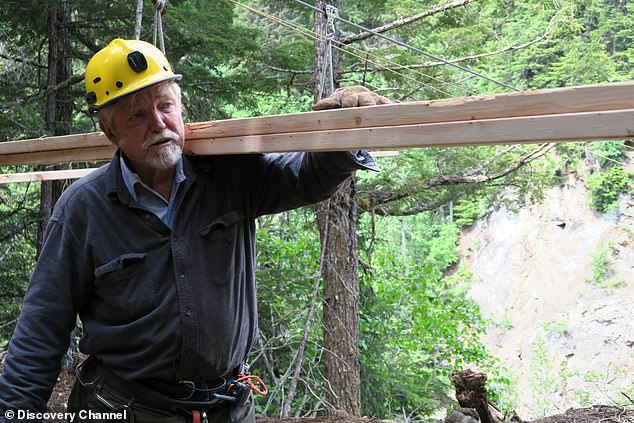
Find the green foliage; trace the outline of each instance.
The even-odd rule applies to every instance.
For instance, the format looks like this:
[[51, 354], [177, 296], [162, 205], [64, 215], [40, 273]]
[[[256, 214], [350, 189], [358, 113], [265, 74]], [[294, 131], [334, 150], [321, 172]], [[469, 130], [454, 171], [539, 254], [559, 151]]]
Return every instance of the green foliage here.
[[540, 337], [531, 344], [531, 350], [532, 352], [530, 364], [530, 374], [528, 377], [530, 387], [534, 398], [533, 405], [531, 412], [531, 416], [544, 416], [549, 409], [553, 406], [558, 386], [557, 370], [554, 366], [555, 362], [550, 355], [544, 339]]
[[440, 226], [437, 236], [431, 244], [427, 258], [427, 263], [435, 268], [443, 270], [447, 268], [451, 265], [457, 262], [458, 258], [456, 247], [457, 247], [459, 230], [457, 226], [452, 224], [445, 224]]
[[495, 322], [495, 325], [500, 328], [504, 332], [506, 332], [514, 327], [512, 321], [508, 315], [508, 309], [505, 309], [505, 313], [501, 315], [499, 320]]
[[4, 347], [13, 332], [14, 322], [18, 315], [21, 308], [20, 304], [25, 292], [35, 260], [35, 241], [34, 237], [37, 226], [37, 218], [38, 184], [24, 185], [0, 185], [0, 348]]
[[488, 397], [491, 402], [496, 405], [498, 409], [505, 413], [515, 410], [519, 402], [520, 396], [517, 387], [519, 380], [517, 374], [513, 371], [501, 366], [496, 363], [488, 373], [489, 381], [487, 385], [488, 389]]
[[295, 95], [288, 92], [280, 90], [281, 91], [270, 93], [263, 93], [255, 102], [254, 109], [246, 110], [230, 105], [225, 106], [225, 111], [233, 118], [241, 118], [253, 116], [265, 116], [279, 114], [303, 112], [310, 109], [312, 102], [312, 96], [308, 94]]
[[569, 336], [570, 334], [569, 328], [567, 324], [563, 322], [547, 322], [543, 324], [544, 331], [551, 335], [555, 337]]
[[[393, 220], [382, 219], [374, 224], [381, 227], [380, 238], [371, 239], [361, 238], [371, 267], [366, 267], [361, 279], [362, 307], [360, 343], [363, 363], [363, 414], [385, 416], [401, 414], [403, 410], [413, 410], [412, 417], [423, 418], [432, 414], [437, 408], [450, 403], [449, 394], [451, 390], [449, 376], [452, 370], [472, 364], [493, 368], [494, 362], [485, 350], [479, 339], [485, 328], [485, 322], [480, 316], [478, 307], [465, 294], [465, 285], [470, 283], [470, 274], [464, 269], [459, 269], [449, 277], [443, 273], [455, 263], [458, 234], [457, 225], [439, 223], [433, 214], [405, 217], [397, 225]], [[372, 222], [362, 219], [359, 233], [366, 234]], [[506, 382], [499, 378], [500, 388]]]
[[596, 252], [591, 254], [593, 266], [593, 276], [587, 281], [596, 285], [601, 285], [607, 280], [613, 276], [613, 271], [609, 268], [608, 256], [613, 252], [613, 248], [610, 244], [606, 247], [601, 249]]
[[[386, 219], [380, 223], [382, 227], [381, 237], [373, 240], [361, 237], [370, 255], [362, 259], [372, 264], [360, 275], [361, 292], [360, 347], [362, 360], [363, 414], [387, 417], [407, 411], [418, 418], [429, 416], [440, 406], [449, 405], [451, 388], [448, 376], [452, 369], [474, 364], [497, 370], [494, 360], [488, 354], [479, 340], [486, 327], [477, 306], [465, 296], [465, 284], [470, 283], [470, 274], [463, 269], [448, 277], [443, 274], [455, 261], [458, 232], [456, 225], [433, 223], [433, 216], [411, 216], [401, 223]], [[304, 209], [263, 219], [258, 234], [258, 266], [257, 271], [262, 345], [255, 349], [254, 371], [266, 375], [269, 380], [283, 377], [292, 362], [303, 328], [319, 261], [319, 242], [309, 211]], [[320, 375], [321, 331], [318, 319], [312, 326], [302, 369], [307, 386], [300, 384], [294, 411], [301, 414], [309, 411], [301, 398], [314, 395], [321, 396], [326, 388]], [[283, 402], [283, 390], [275, 390], [270, 397], [268, 407], [264, 399], [257, 399], [257, 410], [274, 416]], [[505, 398], [509, 395], [507, 378], [502, 374], [496, 378], [496, 388]], [[360, 233], [367, 233], [370, 222], [364, 219], [360, 223]], [[400, 242], [404, 227], [406, 231], [405, 256]], [[266, 359], [276, 371], [269, 375]], [[424, 253], [415, 250], [421, 247]]]
[[404, 410], [415, 410], [419, 417], [430, 415], [440, 406], [448, 403], [449, 377], [452, 369], [472, 364], [488, 365], [490, 359], [478, 338], [484, 331], [484, 321], [480, 318], [478, 306], [462, 295], [457, 295], [455, 288], [447, 283], [440, 272], [432, 267], [405, 263], [387, 246], [383, 246], [377, 252], [372, 270], [362, 277], [363, 305], [360, 340], [363, 356], [364, 382], [363, 394], [364, 414], [384, 416]]
[[591, 277], [586, 279], [587, 282], [593, 285], [609, 289], [616, 288], [624, 284], [623, 280], [615, 274], [610, 261], [610, 257], [614, 252], [615, 248], [610, 242], [606, 246], [591, 254], [592, 260], [593, 272]]
[[[306, 209], [265, 218], [258, 232], [258, 254], [256, 276], [258, 287], [259, 326], [262, 343], [256, 347], [255, 358], [252, 364], [255, 372], [265, 375], [266, 380], [275, 381], [288, 370], [292, 363], [302, 336], [315, 280], [319, 267], [320, 256], [319, 239], [312, 217]], [[304, 356], [302, 373], [310, 382], [309, 386], [300, 384], [296, 402], [293, 408], [297, 410], [301, 409], [303, 395], [311, 395], [311, 391], [323, 394], [325, 389], [322, 378], [314, 377], [315, 371], [319, 372], [319, 358], [321, 354], [321, 293], [318, 294], [316, 320], [312, 325], [309, 341]], [[285, 398], [283, 382], [265, 398], [256, 396], [256, 408], [259, 414], [265, 413], [269, 415], [279, 414]], [[274, 373], [270, 374], [270, 366], [274, 367]]]
[[614, 166], [604, 172], [594, 174], [587, 179], [587, 185], [589, 190], [590, 202], [591, 206], [596, 210], [605, 213], [614, 212], [618, 210], [618, 204], [619, 194], [628, 193], [632, 184], [633, 174], [626, 171], [620, 166]]
[[592, 398], [591, 393], [586, 390], [580, 389], [576, 389], [572, 391], [571, 398], [581, 406], [587, 407], [588, 406], [592, 405]]
[[627, 403], [627, 400], [631, 400], [634, 396], [634, 383], [630, 383], [629, 387], [628, 387], [619, 393], [619, 398], [618, 396], [619, 403]]
[[488, 201], [482, 197], [472, 197], [474, 198], [469, 198], [459, 201], [454, 207], [455, 224], [459, 226], [471, 226], [477, 220], [483, 217], [487, 213], [488, 207]]
[[[383, 417], [404, 412], [423, 418], [448, 401], [448, 372], [455, 366], [477, 362], [491, 369], [491, 398], [510, 409], [516, 395], [508, 389], [514, 377], [495, 366], [478, 340], [485, 328], [476, 306], [464, 295], [471, 276], [461, 268], [455, 269], [458, 227], [469, 225], [505, 200], [519, 206], [527, 200], [539, 199], [545, 188], [560, 181], [565, 171], [584, 159], [587, 147], [582, 144], [557, 145], [558, 158], [545, 157], [505, 176], [482, 183], [428, 185], [438, 176], [486, 176], [501, 172], [531, 152], [534, 146], [404, 150], [398, 157], [381, 160], [382, 174], [360, 173], [359, 204], [395, 217], [376, 218], [374, 231], [367, 212], [359, 224], [359, 243], [366, 266], [361, 278], [362, 299], [361, 340], [365, 413]], [[390, 35], [433, 54], [446, 58], [522, 89], [554, 87], [627, 80], [634, 78], [634, 2], [590, 1], [560, 0], [530, 1], [483, 0], [440, 13], [391, 31]], [[186, 117], [192, 121], [306, 111], [313, 99], [313, 38], [225, 1], [172, 0], [164, 16], [167, 56], [182, 78]], [[262, 343], [256, 352], [255, 370], [280, 383], [268, 403], [259, 398], [258, 411], [276, 414], [283, 400], [284, 376], [294, 356], [318, 268], [319, 243], [309, 210], [260, 220], [258, 271]], [[46, 135], [45, 97], [25, 101], [17, 107], [1, 107], [37, 94], [46, 86], [47, 8], [60, 1], [6, 0], [0, 12], [0, 124], [2, 141]], [[505, 92], [509, 89], [449, 66], [429, 64], [429, 58], [373, 38], [357, 44], [355, 54], [341, 53], [342, 85], [364, 83], [396, 100], [425, 100], [463, 95]], [[34, 261], [38, 195], [36, 185], [0, 187], [0, 346], [9, 337], [15, 317]], [[116, 0], [105, 2], [66, 0], [72, 11], [71, 54], [74, 74], [82, 74], [87, 57], [115, 36], [131, 37], [135, 2]], [[615, 210], [618, 194], [630, 192], [632, 176], [610, 160], [622, 160], [624, 142], [608, 141], [589, 145], [588, 149], [607, 170], [588, 179], [592, 206], [603, 212]], [[447, 3], [443, 1], [397, 0], [360, 0], [343, 4], [342, 16], [372, 28]], [[294, 408], [299, 414], [313, 410], [325, 388], [321, 372], [321, 329], [318, 321], [312, 328], [301, 375], [311, 384], [301, 385]], [[290, 1], [244, 0], [247, 4], [304, 28], [313, 29], [313, 12]], [[85, 115], [81, 83], [71, 87], [75, 99], [72, 132], [97, 130], [96, 122]], [[605, 276], [609, 253], [597, 252], [593, 283], [613, 284], [619, 280]], [[437, 210], [454, 201], [455, 224], [442, 223]], [[378, 65], [426, 65], [418, 70], [399, 69], [397, 73], [377, 69]], [[535, 344], [536, 364], [547, 366], [546, 346]], [[143, 38], [149, 39], [152, 8], [146, 1]], [[551, 380], [538, 373], [535, 382], [549, 387]], [[338, 23], [342, 36], [358, 30]], [[544, 329], [555, 334], [562, 329], [555, 326]]]
[[589, 149], [592, 154], [596, 156], [601, 166], [611, 165], [621, 160], [625, 152], [625, 141], [601, 141], [597, 142], [589, 143]]

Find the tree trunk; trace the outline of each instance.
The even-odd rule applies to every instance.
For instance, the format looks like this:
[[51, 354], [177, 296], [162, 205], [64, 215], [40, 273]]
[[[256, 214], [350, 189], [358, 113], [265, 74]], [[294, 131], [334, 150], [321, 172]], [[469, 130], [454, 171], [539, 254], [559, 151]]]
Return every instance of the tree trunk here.
[[326, 404], [332, 407], [332, 411], [341, 409], [354, 416], [360, 416], [360, 359], [358, 343], [359, 321], [359, 298], [356, 232], [357, 209], [354, 201], [355, 179], [350, 177], [330, 200], [320, 204], [317, 209], [317, 218], [322, 241], [326, 243], [322, 275], [324, 283], [324, 309], [323, 314], [326, 378], [329, 384], [326, 396]]
[[[328, 385], [325, 401], [331, 412], [337, 410], [343, 410], [354, 416], [361, 415], [360, 396], [360, 360], [358, 343], [359, 321], [359, 298], [356, 232], [357, 209], [354, 198], [355, 190], [355, 180], [352, 176], [331, 199], [322, 203], [317, 206], [317, 220], [320, 232], [322, 245], [325, 249], [322, 266], [322, 277], [324, 284], [324, 307], [323, 312], [325, 373]], [[315, 101], [319, 100], [320, 85], [323, 71], [329, 72], [329, 65], [325, 66], [327, 43], [316, 41], [315, 46]], [[327, 31], [327, 22], [324, 14], [316, 13], [315, 18], [316, 32], [323, 37]], [[328, 4], [339, 8], [339, 0], [316, 0], [316, 7], [323, 10]], [[337, 51], [333, 49], [333, 72], [335, 76], [326, 75], [326, 79], [331, 78], [336, 82], [338, 63]], [[324, 96], [330, 93], [323, 89]]]
[[[326, 79], [326, 88], [322, 90], [321, 83], [323, 71], [329, 72], [329, 66], [324, 66], [327, 56], [327, 43], [316, 40], [314, 46], [314, 75], [315, 85], [314, 94], [315, 102], [320, 101], [319, 94], [323, 90], [323, 97], [327, 96], [331, 93], [327, 91], [329, 86]], [[315, 13], [315, 31], [321, 39], [325, 38], [328, 31], [326, 16], [320, 13]], [[331, 78], [336, 88], [337, 84], [337, 77], [339, 65], [339, 50], [332, 48], [332, 70], [334, 75], [327, 74], [325, 78]], [[330, 5], [339, 8], [339, 0], [316, 0], [315, 6], [321, 10], [324, 10], [326, 5]], [[330, 88], [334, 91], [334, 86]]]
[[[68, 29], [68, 24], [71, 20], [71, 9], [67, 2], [49, 2], [48, 19], [48, 33], [49, 45], [47, 86], [55, 86], [69, 78], [72, 73], [72, 68], [70, 56], [70, 33]], [[69, 135], [73, 109], [73, 100], [70, 86], [52, 92], [47, 96], [46, 111], [47, 130], [50, 135]], [[45, 230], [54, 207], [66, 184], [65, 180], [41, 182], [38, 237], [37, 242], [37, 256], [41, 251]], [[77, 353], [77, 333], [79, 329], [75, 329], [71, 335], [71, 342], [62, 362], [62, 368], [66, 369], [72, 367]], [[43, 170], [49, 170], [55, 167], [43, 166]]]
[[143, 6], [143, 0], [137, 0], [137, 3], [135, 15], [134, 38], [134, 39], [139, 40], [141, 37], [142, 28]]
[[[71, 19], [71, 9], [66, 2], [50, 2], [48, 13], [48, 33], [49, 45], [47, 86], [55, 86], [69, 78], [72, 73], [70, 55], [70, 35], [67, 24]], [[50, 93], [47, 97], [46, 112], [47, 129], [50, 136], [65, 135], [70, 134], [70, 125], [73, 108], [73, 101], [70, 88], [67, 87]], [[37, 249], [38, 257], [41, 250], [44, 232], [50, 218], [53, 208], [63, 189], [65, 181], [50, 181], [41, 183], [38, 239]], [[51, 166], [43, 166], [43, 170], [50, 170]]]

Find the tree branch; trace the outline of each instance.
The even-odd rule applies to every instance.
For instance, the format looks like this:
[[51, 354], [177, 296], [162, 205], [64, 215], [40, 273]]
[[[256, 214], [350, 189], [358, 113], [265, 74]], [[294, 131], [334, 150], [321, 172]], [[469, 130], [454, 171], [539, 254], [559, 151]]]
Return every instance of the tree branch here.
[[522, 158], [510, 166], [498, 172], [488, 175], [479, 175], [455, 176], [439, 176], [426, 181], [423, 189], [426, 189], [438, 186], [442, 186], [473, 183], [482, 183], [487, 182], [504, 177], [538, 158], [543, 156], [556, 145], [552, 143], [550, 144], [541, 144], [538, 148]]
[[454, 64], [466, 61], [479, 59], [485, 57], [501, 54], [505, 52], [523, 49], [540, 42], [547, 38], [551, 29], [550, 24], [545, 32], [537, 38], [523, 44], [516, 45], [512, 45], [493, 51], [447, 60], [443, 62], [436, 61], [417, 64], [398, 66], [393, 67], [371, 68], [342, 70], [339, 74], [356, 73], [364, 71], [369, 72], [394, 71], [419, 69], [433, 67], [443, 65], [450, 63]]
[[278, 72], [295, 74], [304, 75], [311, 75], [315, 72], [312, 70], [298, 70], [281, 68], [273, 66], [267, 66], [267, 68], [273, 71]]
[[397, 210], [393, 210], [387, 209], [382, 207], [373, 209], [373, 211], [376, 215], [385, 216], [409, 216], [417, 214], [436, 209], [445, 204], [444, 200], [434, 202], [430, 203], [419, 203], [413, 207], [407, 209]]
[[[542, 41], [546, 39], [550, 33], [552, 28], [552, 19], [546, 31], [538, 37], [525, 43], [512, 45], [496, 50], [488, 52], [447, 60], [446, 62], [440, 62], [436, 61], [417, 64], [390, 67], [372, 68], [365, 67], [362, 69], [354, 67], [342, 70], [337, 75], [343, 75], [351, 73], [368, 72], [398, 71], [405, 70], [412, 70], [433, 67], [446, 64], [447, 62], [453, 64], [501, 54], [509, 51], [513, 51], [526, 48]], [[314, 72], [311, 70], [302, 70], [281, 68], [273, 66], [268, 66], [269, 70], [282, 73], [290, 73], [294, 75], [310, 75]], [[362, 66], [358, 62], [355, 66]]]
[[[304, 351], [309, 337], [309, 333], [315, 314], [320, 287], [320, 283], [323, 270], [323, 265], [325, 261], [326, 248], [328, 236], [328, 229], [326, 229], [322, 246], [321, 256], [319, 269], [314, 283], [312, 297], [305, 323], [302, 339], [298, 347], [297, 352], [293, 361], [294, 365], [293, 375], [287, 392], [287, 396], [282, 409], [282, 417], [285, 418], [289, 416], [291, 407], [296, 391], [297, 383], [300, 377]], [[329, 222], [328, 216], [325, 227], [328, 228]]]
[[75, 84], [84, 80], [84, 74], [79, 75], [72, 75], [64, 81], [54, 86], [49, 86], [43, 90], [31, 96], [9, 103], [5, 103], [0, 106], [0, 110], [15, 108], [32, 102], [43, 98], [47, 96], [52, 93], [65, 88], [70, 85]]
[[143, 9], [143, 0], [137, 0], [136, 12], [135, 16], [134, 37], [137, 40], [139, 40], [141, 36], [142, 25]]
[[39, 63], [21, 58], [16, 58], [0, 53], [0, 57], [4, 58], [5, 59], [13, 61], [13, 62], [27, 64], [35, 67], [42, 68], [47, 68], [47, 66]]
[[76, 37], [81, 43], [90, 50], [93, 54], [97, 52], [101, 49], [92, 39], [81, 32], [78, 25], [70, 25], [69, 28], [70, 33]]
[[[402, 189], [397, 192], [391, 191], [368, 192], [367, 195], [359, 196], [358, 203], [359, 210], [363, 212], [372, 212], [379, 215], [411, 215], [431, 210], [438, 207], [444, 203], [442, 200], [430, 203], [420, 203], [411, 208], [400, 210], [389, 210], [383, 207], [385, 205], [389, 203], [404, 199], [428, 189], [440, 186], [448, 186], [462, 184], [484, 183], [499, 179], [512, 173], [524, 166], [541, 157], [554, 148], [555, 143], [541, 145], [511, 165], [495, 173], [474, 175], [472, 170], [465, 175], [442, 175], [429, 179], [421, 184], [417, 184]], [[502, 151], [510, 151], [511, 147]], [[496, 157], [502, 155], [497, 152]]]
[[[455, 0], [455, 1], [428, 10], [406, 18], [401, 18], [397, 20], [379, 27], [372, 29], [373, 32], [378, 33], [382, 33], [408, 24], [443, 11], [458, 7], [463, 6], [471, 2], [473, 0]], [[349, 36], [339, 40], [338, 41], [343, 44], [349, 44], [356, 41], [360, 41], [375, 36], [372, 32], [368, 31]]]

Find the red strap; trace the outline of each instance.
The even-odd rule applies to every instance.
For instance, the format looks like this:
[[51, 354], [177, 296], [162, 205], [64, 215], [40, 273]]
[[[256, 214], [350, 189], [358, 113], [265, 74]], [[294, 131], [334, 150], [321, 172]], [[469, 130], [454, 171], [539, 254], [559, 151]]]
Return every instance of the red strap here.
[[201, 415], [200, 411], [193, 410], [192, 413], [192, 423], [201, 423]]

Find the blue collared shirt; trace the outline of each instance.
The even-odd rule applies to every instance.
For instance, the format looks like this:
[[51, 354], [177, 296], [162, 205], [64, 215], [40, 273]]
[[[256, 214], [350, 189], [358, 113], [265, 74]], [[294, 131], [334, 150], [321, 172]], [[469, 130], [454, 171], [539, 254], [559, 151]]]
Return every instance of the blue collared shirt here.
[[124, 183], [133, 200], [132, 205], [152, 213], [161, 219], [168, 227], [172, 228], [174, 223], [176, 208], [176, 200], [179, 194], [179, 189], [182, 183], [186, 178], [183, 169], [183, 161], [182, 158], [176, 164], [174, 181], [172, 187], [169, 202], [157, 192], [141, 181], [137, 174], [132, 172], [128, 166], [125, 160], [121, 160], [121, 171]]

